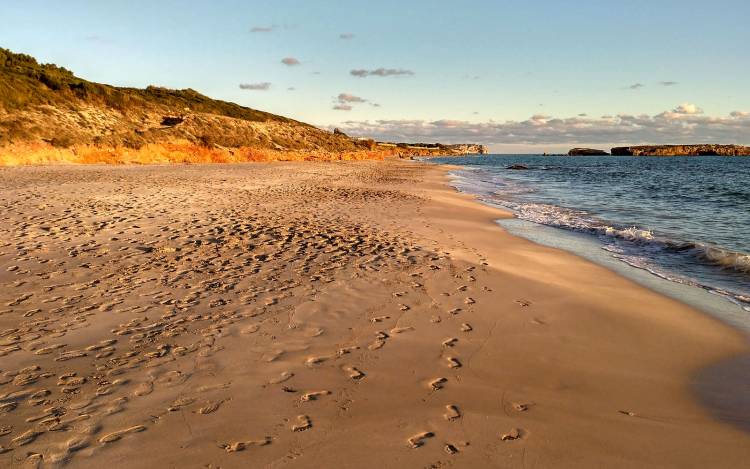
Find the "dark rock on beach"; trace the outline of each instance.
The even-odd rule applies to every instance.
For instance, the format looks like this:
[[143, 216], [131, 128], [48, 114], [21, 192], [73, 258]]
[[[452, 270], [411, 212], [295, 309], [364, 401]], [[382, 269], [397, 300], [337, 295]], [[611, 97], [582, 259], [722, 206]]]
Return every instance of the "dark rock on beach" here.
[[514, 170], [527, 170], [530, 168], [529, 167], [523, 164], [514, 164], [509, 166], [505, 169]]

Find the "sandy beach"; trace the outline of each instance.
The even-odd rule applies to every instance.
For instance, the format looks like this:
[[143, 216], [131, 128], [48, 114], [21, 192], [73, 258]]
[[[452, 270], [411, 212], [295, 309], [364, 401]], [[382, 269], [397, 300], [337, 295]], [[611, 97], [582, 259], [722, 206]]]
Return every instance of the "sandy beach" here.
[[749, 352], [744, 335], [685, 305], [652, 292], [586, 260], [509, 235], [493, 222], [510, 214], [482, 205], [447, 185], [447, 167], [393, 160], [349, 162], [138, 166], [47, 166], [0, 169], [0, 467], [91, 467], [166, 468], [315, 467], [740, 468], [750, 462], [750, 434], [714, 418], [690, 391], [694, 376], [708, 366]]

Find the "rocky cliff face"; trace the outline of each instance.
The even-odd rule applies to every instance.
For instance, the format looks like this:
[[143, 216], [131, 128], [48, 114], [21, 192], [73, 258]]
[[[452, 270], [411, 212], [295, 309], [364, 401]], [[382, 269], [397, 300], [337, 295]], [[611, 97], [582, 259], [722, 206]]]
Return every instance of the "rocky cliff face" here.
[[698, 144], [700, 145], [661, 145], [620, 147], [612, 148], [611, 154], [617, 156], [701, 156], [705, 155], [726, 156], [750, 156], [750, 147], [737, 145]]
[[403, 156], [459, 156], [477, 154], [487, 154], [489, 149], [485, 146], [480, 144], [452, 144], [430, 143], [405, 143], [377, 142], [376, 146], [382, 149], [391, 148], [395, 149]]
[[455, 145], [444, 145], [445, 148], [453, 152], [460, 154], [488, 154], [488, 149], [486, 146], [478, 144], [457, 144]]

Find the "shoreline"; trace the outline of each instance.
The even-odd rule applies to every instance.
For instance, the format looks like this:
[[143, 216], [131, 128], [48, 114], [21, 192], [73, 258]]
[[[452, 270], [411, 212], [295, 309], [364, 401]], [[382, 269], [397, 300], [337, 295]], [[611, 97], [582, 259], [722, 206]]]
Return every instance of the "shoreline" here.
[[[18, 404], [3, 417], [13, 428], [0, 438], [2, 464], [20, 464], [37, 453], [44, 462], [68, 461], [68, 468], [127, 463], [131, 468], [202, 463], [231, 467], [323, 466], [394, 467], [454, 464], [458, 467], [740, 467], [750, 456], [750, 435], [715, 419], [690, 392], [695, 373], [749, 352], [742, 333], [680, 302], [667, 298], [575, 255], [513, 236], [494, 222], [509, 213], [485, 205], [447, 184], [448, 167], [394, 160], [382, 162], [297, 163], [116, 167], [27, 167], [0, 170], [10, 240], [0, 248], [2, 299], [1, 330], [18, 329], [15, 350], [5, 351], [3, 372], [23, 369], [1, 385], [2, 398]], [[56, 420], [68, 422], [62, 431], [42, 431], [33, 419], [41, 410], [13, 392], [43, 388], [42, 405], [66, 409]], [[38, 432], [26, 443], [26, 431]]]
[[[617, 209], [608, 213], [607, 202], [598, 208], [579, 198], [586, 192], [573, 189], [570, 197], [559, 193], [555, 202], [554, 191], [548, 193], [544, 182], [506, 176], [494, 173], [496, 163], [491, 163], [486, 171], [482, 164], [464, 163], [448, 157], [446, 163], [459, 166], [451, 174], [451, 184], [460, 191], [476, 195], [481, 203], [507, 210], [514, 214], [513, 220], [500, 221], [501, 225], [512, 233], [541, 244], [571, 252], [626, 276], [651, 289], [670, 296], [713, 315], [746, 332], [750, 332], [747, 280], [741, 249], [722, 238], [721, 232], [696, 233], [688, 230], [684, 233], [664, 231], [663, 221], [654, 211], [642, 214], [643, 221], [617, 221]], [[493, 184], [488, 177], [499, 177], [508, 188], [508, 192], [493, 194]], [[593, 187], [591, 197], [602, 197], [597, 187]], [[714, 235], [720, 240], [715, 244], [705, 239]], [[540, 197], [526, 196], [526, 192], [539, 192]]]

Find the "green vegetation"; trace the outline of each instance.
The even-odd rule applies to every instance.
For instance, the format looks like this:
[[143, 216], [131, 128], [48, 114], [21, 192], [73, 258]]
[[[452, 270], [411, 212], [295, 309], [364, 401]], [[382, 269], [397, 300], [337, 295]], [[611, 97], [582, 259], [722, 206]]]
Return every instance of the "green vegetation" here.
[[34, 105], [45, 105], [64, 106], [75, 109], [80, 104], [102, 105], [123, 112], [156, 106], [172, 110], [177, 113], [185, 111], [208, 113], [250, 121], [263, 122], [271, 121], [284, 122], [291, 122], [291, 120], [272, 114], [252, 109], [232, 103], [211, 99], [191, 89], [175, 90], [160, 87], [150, 86], [145, 89], [121, 88], [92, 82], [76, 77], [71, 71], [53, 64], [39, 64], [32, 56], [16, 53], [0, 48], [0, 110], [13, 111], [22, 110]]

